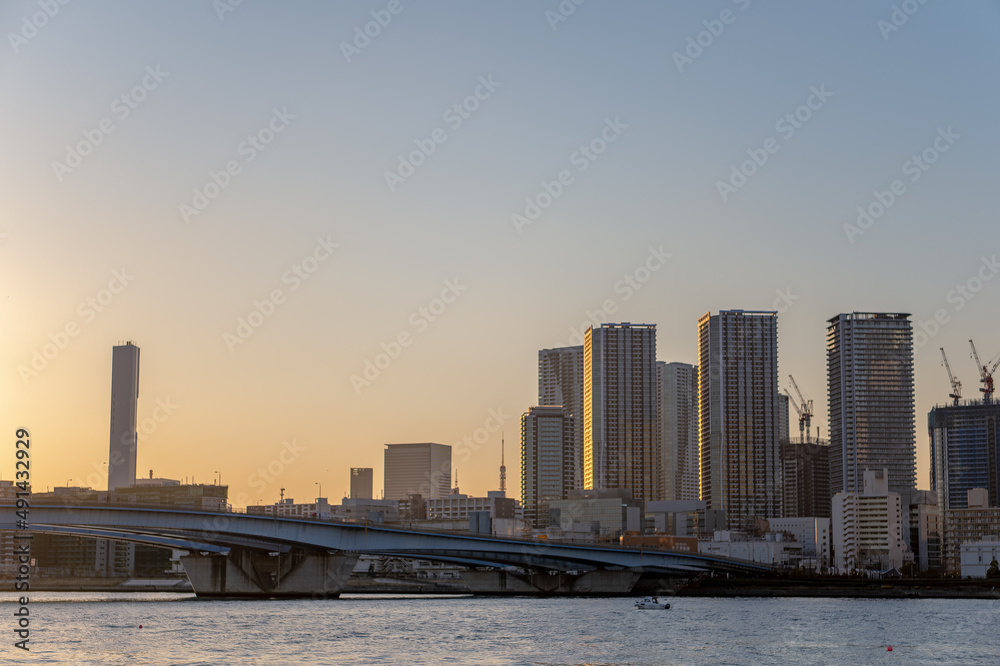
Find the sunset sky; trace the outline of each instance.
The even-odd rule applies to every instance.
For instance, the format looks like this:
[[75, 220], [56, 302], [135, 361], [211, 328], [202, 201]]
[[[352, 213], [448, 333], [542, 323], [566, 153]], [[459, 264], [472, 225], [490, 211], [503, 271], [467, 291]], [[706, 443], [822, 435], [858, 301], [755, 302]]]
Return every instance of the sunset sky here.
[[[14, 0], [0, 4], [0, 121], [4, 128], [0, 164], [0, 422], [10, 441], [0, 474], [13, 478], [15, 428], [31, 429], [33, 486], [106, 485], [112, 345], [131, 339], [141, 348], [139, 474], [210, 482], [219, 472], [236, 503], [314, 498], [319, 488], [336, 503], [349, 487], [349, 467], [374, 467], [376, 494], [381, 491], [383, 443], [431, 441], [454, 445], [462, 491], [482, 495], [498, 486], [501, 431], [505, 432], [509, 487], [519, 496], [519, 416], [537, 400], [537, 350], [565, 344], [592, 320], [657, 323], [659, 360], [695, 362], [697, 317], [723, 308], [778, 309], [780, 386], [791, 372], [817, 406], [816, 424], [827, 437], [825, 320], [843, 311], [912, 312], [916, 332], [918, 487], [929, 488], [926, 414], [951, 391], [937, 348], [944, 346], [969, 398], [979, 394], [968, 338], [986, 359], [1000, 352], [997, 208], [1000, 2], [905, 2], [878, 0], [815, 4], [750, 0], [673, 3], [609, 2], [270, 2], [259, 0], [52, 3]], [[459, 444], [498, 419], [504, 424], [475, 449]]]

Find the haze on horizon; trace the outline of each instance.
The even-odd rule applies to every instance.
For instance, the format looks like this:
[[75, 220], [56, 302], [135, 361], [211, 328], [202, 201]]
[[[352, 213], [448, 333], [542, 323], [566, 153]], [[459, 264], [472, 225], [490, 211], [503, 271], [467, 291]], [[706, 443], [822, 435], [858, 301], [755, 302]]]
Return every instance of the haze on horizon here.
[[[41, 24], [38, 1], [18, 0], [1, 5], [0, 121], [7, 130], [0, 158], [0, 245], [3, 432], [31, 429], [34, 487], [88, 484], [107, 462], [112, 345], [131, 339], [141, 348], [139, 421], [171, 412], [152, 428], [140, 428], [138, 475], [221, 481], [249, 502], [315, 498], [319, 484], [334, 503], [348, 489], [350, 467], [375, 467], [375, 493], [381, 488], [383, 443], [432, 441], [453, 445], [463, 491], [480, 495], [497, 488], [501, 432], [505, 436], [509, 491], [519, 495], [519, 417], [537, 398], [537, 350], [566, 344], [591, 321], [656, 323], [659, 360], [695, 363], [697, 317], [721, 309], [778, 309], [780, 386], [791, 372], [818, 409], [813, 421], [827, 437], [825, 321], [842, 311], [912, 312], [915, 332], [918, 487], [929, 488], [926, 413], [951, 392], [938, 348], [944, 346], [969, 398], [979, 395], [968, 339], [988, 358], [1000, 351], [995, 185], [1000, 95], [991, 83], [1000, 67], [1000, 3], [927, 3], [894, 18], [894, 0], [809, 6], [741, 0], [649, 6], [638, 3], [343, 2], [97, 2], [64, 4]], [[257, 477], [293, 440], [301, 450], [270, 482]], [[489, 421], [504, 421], [477, 449], [458, 445]], [[30, 373], [34, 356], [50, 343], [60, 348]], [[396, 357], [376, 372], [365, 367], [385, 351]], [[2, 478], [13, 477], [13, 436], [9, 458], [0, 458]]]

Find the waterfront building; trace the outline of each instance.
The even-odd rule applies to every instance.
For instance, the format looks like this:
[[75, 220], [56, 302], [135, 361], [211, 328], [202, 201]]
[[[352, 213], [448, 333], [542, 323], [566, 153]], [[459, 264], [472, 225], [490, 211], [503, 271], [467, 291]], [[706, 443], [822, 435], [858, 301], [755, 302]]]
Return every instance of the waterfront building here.
[[351, 468], [350, 475], [350, 493], [349, 497], [352, 499], [373, 499], [373, 468]]
[[988, 569], [994, 561], [1000, 562], [1000, 536], [992, 535], [983, 537], [980, 541], [962, 543], [961, 548], [961, 578], [986, 578]]
[[832, 562], [831, 555], [832, 540], [831, 529], [831, 519], [827, 517], [786, 517], [769, 519], [769, 531], [777, 533], [786, 533], [802, 546], [802, 557], [815, 559], [815, 570], [824, 571], [829, 568]]
[[405, 443], [401, 444], [386, 444], [384, 455], [384, 499], [406, 500], [410, 495], [418, 494], [425, 499], [435, 499], [447, 496], [451, 493], [451, 482], [452, 446], [435, 443]]
[[962, 544], [979, 541], [988, 536], [1000, 536], [1000, 507], [990, 506], [987, 488], [972, 489], [967, 492], [967, 508], [952, 508], [944, 511], [944, 573], [960, 573], [961, 567], [960, 557]]
[[133, 486], [136, 482], [137, 448], [137, 402], [139, 386], [139, 348], [130, 341], [113, 347], [109, 461], [108, 466], [108, 490], [114, 490], [121, 487]]
[[668, 501], [698, 500], [700, 496], [698, 426], [698, 366], [678, 362], [668, 363], [657, 361], [656, 366], [660, 408], [660, 428], [663, 487], [663, 498]]
[[987, 489], [989, 506], [1000, 506], [1000, 467], [997, 462], [1000, 457], [1000, 402], [971, 401], [959, 405], [937, 406], [930, 411], [928, 417], [931, 457], [931, 488], [936, 491], [941, 510], [967, 508], [967, 492], [974, 488]]
[[828, 443], [817, 440], [816, 442], [782, 442], [781, 446], [783, 498], [783, 516], [788, 517], [831, 517], [831, 507], [829, 449]]
[[726, 511], [729, 528], [753, 529], [758, 520], [782, 516], [782, 479], [779, 436], [788, 426], [781, 427], [782, 415], [779, 405], [777, 374], [777, 313], [772, 311], [723, 310], [716, 315], [705, 314], [698, 323], [699, 349], [701, 496], [710, 509]]
[[698, 542], [698, 552], [777, 566], [790, 567], [798, 566], [803, 556], [803, 545], [796, 541], [785, 539], [782, 534], [769, 533], [760, 538], [753, 538], [740, 531], [719, 530], [714, 533], [712, 540], [702, 540]]
[[838, 315], [828, 320], [827, 343], [830, 443], [831, 492], [861, 492], [863, 483], [862, 476], [865, 469], [889, 469], [888, 489], [896, 493], [915, 488], [916, 471], [912, 324], [905, 313], [854, 313]]
[[909, 490], [900, 493], [904, 519], [904, 541], [914, 556], [920, 571], [937, 570], [941, 569], [943, 540], [942, 531], [942, 515], [938, 502], [938, 495], [934, 491], [922, 490]]
[[659, 397], [656, 378], [656, 325], [626, 323], [603, 324], [598, 328], [590, 328], [584, 333], [584, 488], [597, 490], [627, 489], [635, 499], [641, 501], [662, 499], [662, 459], [660, 451]]
[[561, 406], [534, 406], [521, 416], [521, 495], [524, 506], [524, 519], [531, 528], [546, 528], [549, 523], [549, 504], [554, 500], [566, 499], [570, 491], [575, 489], [575, 441], [576, 419]]
[[583, 345], [540, 350], [538, 354], [538, 406], [561, 406], [574, 421], [572, 457], [573, 465], [573, 475], [571, 487], [575, 489], [583, 488], [583, 458], [584, 380]]
[[832, 499], [833, 556], [836, 566], [840, 573], [848, 573], [858, 570], [886, 570], [894, 567], [901, 570], [905, 562], [912, 561], [912, 555], [906, 546], [903, 536], [903, 516], [900, 494], [889, 490], [889, 469], [864, 470], [862, 491], [838, 492]]

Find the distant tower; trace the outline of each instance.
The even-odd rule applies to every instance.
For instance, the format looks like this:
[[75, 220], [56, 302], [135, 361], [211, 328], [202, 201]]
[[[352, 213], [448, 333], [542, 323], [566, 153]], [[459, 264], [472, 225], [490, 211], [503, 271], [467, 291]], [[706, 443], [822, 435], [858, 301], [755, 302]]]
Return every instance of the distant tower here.
[[139, 348], [131, 342], [113, 347], [110, 440], [108, 472], [108, 491], [135, 485], [136, 481], [137, 441], [137, 406], [139, 375]]
[[500, 482], [499, 489], [501, 493], [506, 494], [506, 470], [504, 456], [504, 439], [502, 433], [501, 450]]

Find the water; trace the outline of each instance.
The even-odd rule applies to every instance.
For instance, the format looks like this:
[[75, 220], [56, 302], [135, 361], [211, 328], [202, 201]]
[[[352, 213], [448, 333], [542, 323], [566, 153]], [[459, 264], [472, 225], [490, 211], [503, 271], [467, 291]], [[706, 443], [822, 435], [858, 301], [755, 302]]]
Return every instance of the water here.
[[727, 599], [673, 598], [669, 611], [635, 611], [632, 599], [560, 599], [346, 595], [337, 601], [218, 601], [171, 594], [32, 593], [30, 656], [12, 647], [14, 603], [0, 603], [0, 663], [145, 664], [820, 664], [1000, 664], [1000, 600]]

